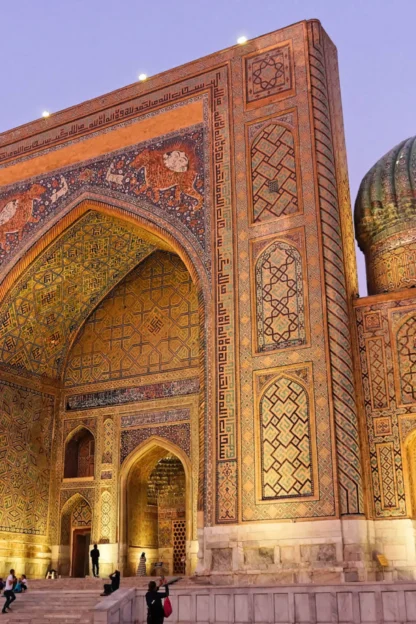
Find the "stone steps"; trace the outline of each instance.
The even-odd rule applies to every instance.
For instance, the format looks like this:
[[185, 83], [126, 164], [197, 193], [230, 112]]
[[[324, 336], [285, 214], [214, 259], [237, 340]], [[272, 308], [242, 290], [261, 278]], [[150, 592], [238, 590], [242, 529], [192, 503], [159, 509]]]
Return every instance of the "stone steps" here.
[[[16, 600], [12, 604], [12, 610], [5, 615], [0, 615], [0, 624], [91, 624], [92, 618], [92, 611], [95, 606], [102, 598], [100, 594], [103, 589], [103, 584], [109, 579], [83, 578], [63, 578], [55, 580], [29, 579], [29, 588], [26, 593], [16, 594]], [[134, 587], [145, 590], [151, 578], [147, 577], [126, 577], [121, 580], [121, 587], [127, 588]], [[182, 586], [194, 583], [190, 579], [185, 578], [179, 582]], [[0, 596], [0, 610], [4, 606], [5, 598]]]
[[[73, 591], [68, 591], [56, 589], [51, 590], [49, 584], [49, 591], [45, 589], [41, 590], [30, 589], [24, 594], [16, 594], [16, 601], [12, 603], [12, 610], [5, 615], [1, 615], [1, 622], [13, 624], [91, 624], [91, 613], [96, 604], [102, 599], [97, 590], [83, 590], [78, 588]], [[5, 600], [2, 595], [1, 609]], [[31, 585], [35, 585], [34, 580]]]
[[[78, 590], [90, 590], [94, 589], [101, 592], [105, 583], [110, 583], [109, 578], [68, 578], [70, 577], [53, 580], [37, 579], [29, 580], [30, 586], [30, 590], [48, 591], [67, 590], [73, 591]], [[147, 588], [149, 581], [156, 580], [156, 577], [137, 577], [123, 577], [121, 580], [121, 587], [130, 587]], [[190, 577], [185, 577], [178, 583], [182, 586], [189, 584], [193, 586], [194, 582]], [[173, 577], [166, 577], [168, 580]]]

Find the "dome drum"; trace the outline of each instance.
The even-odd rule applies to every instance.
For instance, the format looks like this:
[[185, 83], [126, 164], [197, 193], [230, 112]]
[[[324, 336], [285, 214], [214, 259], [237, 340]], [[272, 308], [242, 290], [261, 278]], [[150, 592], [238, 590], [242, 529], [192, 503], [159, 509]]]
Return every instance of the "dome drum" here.
[[416, 252], [416, 136], [402, 142], [391, 150], [376, 163], [365, 176], [360, 187], [355, 206], [355, 224], [357, 241], [366, 258], [368, 290], [370, 294], [400, 290], [414, 286], [416, 282], [415, 256]]
[[368, 291], [370, 295], [396, 291], [408, 288], [412, 288], [416, 286], [416, 227], [412, 227], [411, 229], [404, 232], [400, 231], [387, 238], [380, 241], [371, 246], [366, 252], [366, 264]]

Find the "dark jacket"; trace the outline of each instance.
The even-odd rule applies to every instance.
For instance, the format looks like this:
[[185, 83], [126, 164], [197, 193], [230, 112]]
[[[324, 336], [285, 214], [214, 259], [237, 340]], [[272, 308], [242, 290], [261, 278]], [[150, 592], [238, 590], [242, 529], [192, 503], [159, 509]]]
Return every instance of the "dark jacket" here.
[[90, 552], [90, 556], [93, 561], [98, 561], [98, 560], [100, 556], [100, 552], [98, 549], [94, 549], [94, 547]]
[[149, 611], [150, 615], [155, 618], [159, 618], [160, 616], [164, 616], [164, 611], [162, 601], [163, 598], [169, 597], [169, 587], [165, 585], [165, 591], [148, 591], [146, 594], [146, 601]]
[[120, 583], [120, 572], [117, 571], [110, 575], [111, 583], [111, 589], [113, 592], [119, 589]]

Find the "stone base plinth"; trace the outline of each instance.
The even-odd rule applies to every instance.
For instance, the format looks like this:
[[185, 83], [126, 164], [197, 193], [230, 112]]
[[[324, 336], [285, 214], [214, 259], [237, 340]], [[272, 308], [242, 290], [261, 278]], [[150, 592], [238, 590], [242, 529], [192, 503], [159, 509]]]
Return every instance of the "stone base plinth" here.
[[[370, 581], [377, 580], [382, 572], [386, 580], [414, 580], [416, 571], [416, 553], [415, 522], [410, 520], [372, 521], [361, 518], [308, 522], [283, 522], [209, 527], [200, 532], [200, 549], [198, 555], [197, 575], [210, 579], [211, 584], [260, 584], [267, 582], [278, 584], [287, 583], [328, 583]], [[377, 554], [384, 554], [388, 561], [388, 567], [381, 568], [377, 560]]]

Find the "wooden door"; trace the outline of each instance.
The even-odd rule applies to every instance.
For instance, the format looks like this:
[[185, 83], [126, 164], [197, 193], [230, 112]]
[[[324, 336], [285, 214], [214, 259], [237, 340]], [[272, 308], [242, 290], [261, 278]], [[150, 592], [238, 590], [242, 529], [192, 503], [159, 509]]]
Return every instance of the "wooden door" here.
[[89, 558], [90, 536], [90, 529], [76, 529], [73, 533], [73, 545], [72, 568], [72, 576], [74, 577], [83, 578], [89, 574]]

